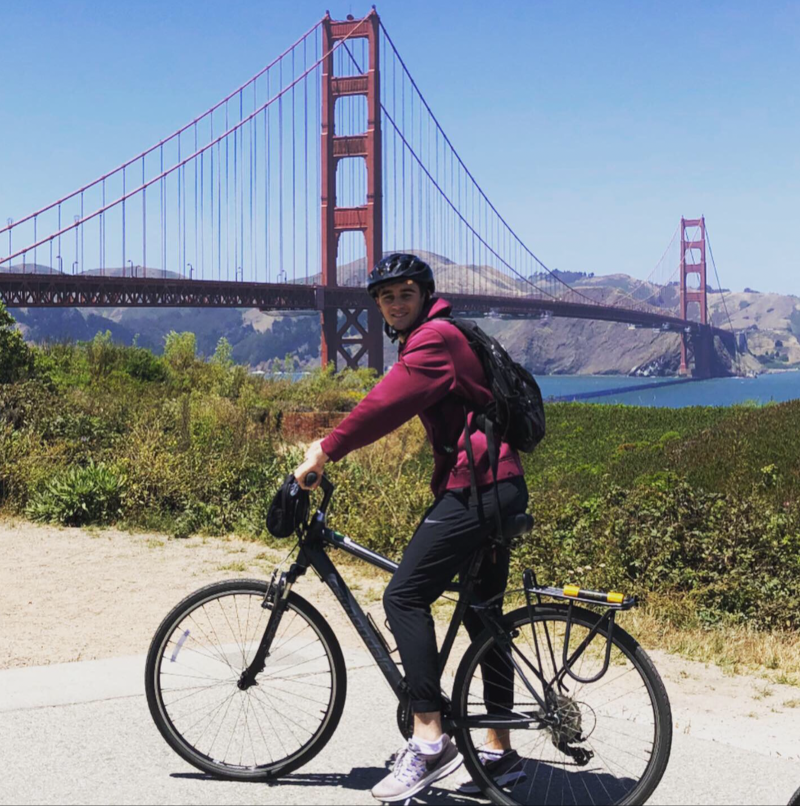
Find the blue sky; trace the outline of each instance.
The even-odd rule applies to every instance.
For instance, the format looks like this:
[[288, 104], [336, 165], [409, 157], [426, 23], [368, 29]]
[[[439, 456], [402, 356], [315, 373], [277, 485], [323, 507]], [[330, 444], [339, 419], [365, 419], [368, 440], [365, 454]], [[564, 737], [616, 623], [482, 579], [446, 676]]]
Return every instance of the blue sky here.
[[[681, 218], [705, 214], [723, 286], [800, 294], [800, 101], [800, 2], [501, 2], [386, 0], [377, 5], [382, 19], [441, 123], [490, 198], [524, 240], [552, 268], [648, 276]], [[246, 80], [315, 23], [329, 7], [334, 17], [365, 14], [369, 4], [236, 0], [109, 3], [104, 0], [41, 0], [29, 3], [5, 3], [0, 14], [0, 110], [0, 219], [18, 218], [94, 178], [176, 130]]]

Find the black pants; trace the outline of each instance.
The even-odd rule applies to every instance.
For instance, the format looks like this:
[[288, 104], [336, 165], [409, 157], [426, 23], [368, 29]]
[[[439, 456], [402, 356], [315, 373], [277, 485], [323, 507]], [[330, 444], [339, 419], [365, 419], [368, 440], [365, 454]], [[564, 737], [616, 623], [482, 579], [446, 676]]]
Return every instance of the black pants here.
[[[441, 710], [441, 695], [435, 631], [430, 606], [442, 593], [473, 555], [485, 542], [495, 523], [496, 503], [493, 486], [478, 488], [484, 511], [484, 522], [480, 519], [476, 500], [472, 500], [471, 489], [449, 490], [436, 500], [426, 513], [405, 551], [401, 562], [384, 594], [384, 608], [398, 648], [411, 694], [412, 709], [415, 713]], [[494, 560], [490, 554], [482, 564], [476, 595], [485, 600], [505, 590], [508, 578], [509, 552], [497, 550]], [[500, 482], [498, 488], [502, 514], [506, 517], [525, 512], [528, 500], [528, 492], [524, 479], [520, 477]], [[511, 685], [497, 669], [507, 669], [507, 663], [492, 664], [488, 656], [484, 671], [485, 697], [493, 702], [506, 704]], [[470, 637], [475, 638], [484, 628], [475, 612], [468, 610], [463, 621]]]

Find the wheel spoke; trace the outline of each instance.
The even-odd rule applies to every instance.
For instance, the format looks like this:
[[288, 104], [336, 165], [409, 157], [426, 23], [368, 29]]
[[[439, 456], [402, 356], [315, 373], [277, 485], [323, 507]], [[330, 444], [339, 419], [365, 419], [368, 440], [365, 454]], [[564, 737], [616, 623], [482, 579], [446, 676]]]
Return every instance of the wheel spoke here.
[[343, 690], [337, 694], [336, 673], [328, 639], [323, 639], [324, 622], [316, 615], [317, 622], [290, 601], [255, 686], [239, 689], [240, 674], [250, 661], [263, 634], [270, 612], [262, 607], [264, 592], [247, 584], [220, 583], [220, 591], [211, 591], [177, 613], [150, 650], [158, 653], [155, 661], [148, 661], [148, 669], [153, 668], [152, 689], [157, 707], [150, 707], [164, 734], [174, 738], [173, 747], [194, 766], [226, 776], [245, 777], [282, 766], [306, 752], [318, 753], [314, 743], [327, 741], [330, 730], [320, 739], [334, 706], [341, 713]]
[[[513, 644], [518, 667], [514, 668], [492, 638], [484, 638], [482, 645], [471, 648], [454, 697], [461, 718], [488, 717], [496, 726], [505, 714], [513, 727], [492, 730], [509, 735], [511, 746], [520, 757], [494, 775], [510, 782], [503, 788], [478, 760], [478, 752], [489, 744], [489, 737], [477, 722], [458, 729], [465, 740], [465, 757], [471, 775], [503, 796], [504, 802], [526, 804], [611, 804], [637, 797], [641, 790], [648, 796], [657, 782], [651, 769], [657, 764], [659, 778], [666, 760], [662, 746], [656, 759], [657, 729], [665, 720], [656, 721], [659, 708], [669, 708], [664, 695], [660, 703], [648, 676], [655, 673], [637, 657], [643, 654], [629, 637], [619, 641], [620, 628], [615, 628], [610, 668], [596, 683], [567, 684], [564, 688], [542, 688], [538, 675], [553, 681], [562, 669], [552, 667], [552, 657], [561, 662], [566, 623], [564, 615], [536, 615], [532, 625], [524, 611], [517, 611], [513, 629], [522, 637]], [[606, 635], [600, 632], [573, 666], [580, 677], [592, 677], [600, 671], [605, 657]], [[579, 646], [594, 625], [589, 618], [574, 616], [569, 644]], [[547, 650], [541, 655], [541, 668], [536, 654], [533, 629], [545, 647], [544, 629], [551, 636], [553, 655]], [[527, 683], [532, 683], [548, 704], [545, 710], [533, 701]], [[526, 719], [538, 709], [542, 721], [512, 725], [516, 719]]]

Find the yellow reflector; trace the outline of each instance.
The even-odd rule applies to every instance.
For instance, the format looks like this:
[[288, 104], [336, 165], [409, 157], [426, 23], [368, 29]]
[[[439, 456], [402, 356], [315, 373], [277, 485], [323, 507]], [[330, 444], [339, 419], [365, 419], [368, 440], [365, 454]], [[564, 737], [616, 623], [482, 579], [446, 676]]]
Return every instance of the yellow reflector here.
[[610, 592], [607, 597], [607, 600], [609, 603], [622, 604], [624, 600], [624, 594], [615, 592]]
[[563, 590], [564, 595], [574, 597], [578, 597], [580, 592], [579, 586], [575, 586], [569, 585], [571, 586], [565, 586]]

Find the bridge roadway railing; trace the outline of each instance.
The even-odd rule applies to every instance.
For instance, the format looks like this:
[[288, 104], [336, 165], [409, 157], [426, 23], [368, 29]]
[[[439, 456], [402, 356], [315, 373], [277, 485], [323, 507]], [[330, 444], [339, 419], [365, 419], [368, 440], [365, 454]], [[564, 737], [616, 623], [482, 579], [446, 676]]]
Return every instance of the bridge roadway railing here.
[[[363, 288], [342, 286], [329, 288], [319, 285], [260, 283], [233, 281], [192, 280], [181, 278], [150, 278], [95, 276], [76, 276], [61, 274], [1, 273], [0, 278], [0, 299], [8, 307], [253, 307], [267, 310], [322, 310], [327, 304], [345, 308], [364, 307], [366, 292]], [[731, 332], [670, 315], [597, 304], [561, 301], [531, 296], [493, 296], [445, 293], [455, 310], [475, 315], [550, 316], [623, 323], [671, 332], [720, 336], [727, 348], [735, 340]]]

